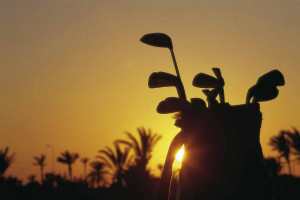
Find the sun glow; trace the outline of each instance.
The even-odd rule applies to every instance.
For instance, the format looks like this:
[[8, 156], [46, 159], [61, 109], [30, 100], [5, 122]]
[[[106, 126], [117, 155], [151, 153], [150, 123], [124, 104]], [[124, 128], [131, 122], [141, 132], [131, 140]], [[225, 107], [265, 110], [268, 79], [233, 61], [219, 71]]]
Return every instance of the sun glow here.
[[177, 161], [182, 162], [183, 157], [184, 153], [184, 144], [182, 147], [178, 152], [175, 157]]

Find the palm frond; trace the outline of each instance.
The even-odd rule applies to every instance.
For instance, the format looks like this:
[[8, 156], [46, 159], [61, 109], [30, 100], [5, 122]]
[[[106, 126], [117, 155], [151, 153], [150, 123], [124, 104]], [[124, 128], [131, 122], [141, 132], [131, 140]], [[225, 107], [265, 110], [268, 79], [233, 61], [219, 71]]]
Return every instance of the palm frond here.
[[132, 145], [134, 150], [136, 154], [136, 155], [140, 156], [142, 153], [141, 154], [141, 149], [136, 138], [129, 132], [125, 132], [125, 133], [129, 138], [132, 142], [133, 143]]

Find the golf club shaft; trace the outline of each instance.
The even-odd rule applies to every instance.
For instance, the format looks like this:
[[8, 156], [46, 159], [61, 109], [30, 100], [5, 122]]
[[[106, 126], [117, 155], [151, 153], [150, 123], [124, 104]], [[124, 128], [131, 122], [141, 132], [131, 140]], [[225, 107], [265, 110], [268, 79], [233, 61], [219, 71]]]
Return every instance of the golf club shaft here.
[[184, 88], [180, 75], [177, 64], [174, 53], [173, 49], [170, 49], [171, 54], [174, 65], [176, 72], [178, 78], [180, 82], [179, 84], [180, 84], [178, 88], [178, 91], [179, 97], [186, 100], [187, 99], [186, 96]]
[[173, 49], [170, 49], [172, 57], [172, 58], [176, 72], [177, 75], [179, 79], [181, 79], [177, 64], [175, 57], [175, 55]]
[[221, 87], [219, 95], [220, 99], [220, 103], [223, 103], [221, 104], [225, 103], [224, 89], [222, 88]]

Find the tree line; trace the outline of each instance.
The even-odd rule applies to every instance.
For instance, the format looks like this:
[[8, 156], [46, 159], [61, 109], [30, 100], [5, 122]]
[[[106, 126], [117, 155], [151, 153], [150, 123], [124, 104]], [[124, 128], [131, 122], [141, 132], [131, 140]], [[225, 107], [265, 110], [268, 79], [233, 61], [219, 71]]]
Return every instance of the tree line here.
[[300, 135], [299, 131], [295, 128], [294, 127], [292, 131], [288, 130], [283, 130], [281, 131], [276, 135], [270, 138], [270, 140], [269, 144], [272, 148], [272, 150], [277, 151], [280, 155], [276, 158], [271, 158], [271, 162], [269, 158], [268, 164], [274, 163], [273, 164], [273, 165], [277, 164], [276, 168], [280, 171], [281, 167], [281, 159], [284, 158], [288, 166], [289, 174], [292, 175], [291, 166], [290, 164], [291, 160], [291, 155], [293, 155], [297, 158], [294, 161], [300, 160]]
[[[36, 176], [31, 174], [28, 178], [29, 182], [26, 186], [22, 186], [22, 182], [14, 177], [5, 177], [4, 173], [15, 160], [15, 153], [10, 153], [8, 147], [0, 150], [0, 187], [8, 183], [22, 188], [21, 191], [36, 191], [34, 193], [40, 194], [43, 199], [45, 195], [45, 191], [52, 191], [51, 193], [56, 194], [60, 191], [65, 191], [69, 195], [73, 194], [76, 198], [77, 193], [71, 193], [79, 189], [84, 195], [91, 195], [90, 199], [97, 199], [100, 196], [106, 199], [130, 199], [154, 199], [159, 181], [159, 177], [155, 177], [152, 173], [148, 165], [152, 155], [153, 149], [162, 136], [142, 127], [137, 129], [138, 137], [129, 132], [125, 132], [127, 139], [123, 140], [119, 139], [114, 141], [111, 147], [107, 146], [99, 150], [97, 156], [92, 160], [86, 157], [80, 157], [78, 153], [67, 151], [61, 152], [56, 161], [66, 166], [68, 173], [63, 175], [51, 173], [44, 173], [44, 168], [46, 165], [46, 156], [43, 154], [33, 157], [33, 165], [39, 166], [40, 182], [36, 181]], [[283, 180], [287, 185], [286, 178], [282, 179], [279, 174], [283, 163], [287, 163], [290, 175], [292, 175], [290, 164], [292, 155], [296, 160], [300, 160], [300, 133], [295, 127], [291, 130], [282, 130], [276, 135], [270, 138], [269, 144], [273, 150], [278, 152], [279, 156], [273, 157], [265, 158], [265, 163], [270, 174], [275, 184], [274, 188], [278, 188], [274, 191], [279, 191], [283, 188], [292, 188], [291, 185], [282, 188]], [[82, 164], [83, 168], [83, 177], [73, 177], [73, 164], [79, 160]], [[157, 166], [161, 171], [163, 167], [161, 164]], [[291, 179], [291, 181], [298, 181], [299, 186], [299, 179]], [[94, 189], [96, 193], [91, 192], [90, 189]], [[288, 189], [280, 192], [285, 193]], [[283, 199], [288, 198], [285, 194]], [[89, 199], [86, 196], [82, 199]], [[286, 162], [281, 162], [283, 158]], [[87, 171], [88, 165], [90, 169]], [[45, 189], [43, 193], [42, 187]]]

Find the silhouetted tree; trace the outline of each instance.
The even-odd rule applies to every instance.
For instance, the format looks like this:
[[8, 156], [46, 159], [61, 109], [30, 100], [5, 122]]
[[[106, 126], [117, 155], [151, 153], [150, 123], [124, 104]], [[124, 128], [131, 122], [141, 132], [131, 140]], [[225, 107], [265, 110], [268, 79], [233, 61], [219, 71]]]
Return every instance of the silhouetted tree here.
[[44, 185], [48, 187], [54, 187], [56, 182], [57, 176], [55, 174], [51, 173], [47, 173], [46, 172], [45, 177], [43, 184]]
[[92, 168], [89, 174], [88, 175], [89, 181], [93, 187], [94, 184], [96, 184], [98, 188], [99, 187], [101, 182], [105, 181], [104, 180], [104, 176], [102, 176], [108, 172], [104, 171], [104, 166], [105, 166], [102, 162], [96, 161], [91, 163], [90, 164], [91, 168]]
[[39, 184], [36, 180], [36, 176], [34, 175], [29, 175], [28, 177], [28, 181], [27, 186], [36, 187], [40, 186], [39, 185]]
[[125, 147], [125, 149], [121, 151], [120, 144], [117, 142], [114, 143], [115, 151], [115, 153], [111, 148], [107, 147], [103, 150], [99, 150], [100, 155], [96, 157], [98, 158], [102, 161], [107, 168], [113, 171], [113, 182], [119, 184], [124, 185], [124, 181], [123, 176], [131, 161], [132, 157], [129, 157], [129, 155], [130, 147]]
[[41, 173], [41, 183], [42, 183], [44, 179], [43, 174], [43, 170], [45, 165], [46, 166], [45, 162], [46, 156], [43, 154], [41, 154], [41, 157], [34, 157], [34, 159], [36, 162], [32, 164], [34, 165], [38, 165], [40, 167]]
[[151, 128], [150, 130], [149, 128], [148, 133], [145, 128], [142, 127], [137, 129], [139, 137], [139, 139], [136, 139], [131, 133], [127, 132], [124, 133], [129, 137], [129, 141], [120, 140], [120, 142], [125, 143], [131, 146], [133, 149], [135, 153], [136, 158], [135, 160], [137, 167], [141, 168], [141, 170], [146, 171], [146, 168], [148, 163], [151, 158], [151, 154], [155, 144], [163, 137], [157, 134], [152, 134]]
[[134, 137], [132, 133], [126, 132], [125, 133], [130, 140], [119, 140], [118, 142], [125, 144], [132, 148], [133, 148], [135, 161], [133, 165], [129, 166], [128, 170], [124, 174], [124, 178], [126, 185], [128, 191], [134, 199], [143, 199], [145, 200], [154, 198], [151, 194], [153, 194], [156, 187], [157, 181], [154, 176], [151, 175], [149, 169], [146, 168], [152, 155], [151, 154], [156, 143], [161, 139], [160, 135], [152, 133], [150, 128], [147, 132], [145, 128], [142, 127], [137, 129], [138, 133], [138, 138]]
[[28, 181], [31, 183], [36, 182], [35, 178], [37, 177], [34, 175], [29, 175], [28, 177]]
[[9, 174], [9, 176], [5, 178], [6, 185], [7, 184], [12, 186], [16, 186], [14, 187], [18, 186], [22, 186], [22, 181], [20, 180], [16, 177], [10, 176]]
[[77, 153], [71, 153], [68, 151], [64, 151], [66, 152], [61, 153], [61, 156], [57, 158], [57, 161], [61, 163], [66, 164], [68, 166], [69, 176], [70, 180], [72, 180], [72, 163], [73, 165], [78, 158], [79, 158], [79, 154]]
[[277, 176], [281, 169], [281, 165], [280, 164], [275, 158], [271, 157], [267, 158], [265, 158], [265, 164], [270, 176], [270, 177], [274, 177]]
[[86, 166], [89, 160], [87, 157], [85, 157], [81, 159], [82, 164], [83, 162], [84, 170], [84, 179], [86, 179]]
[[286, 131], [286, 135], [289, 137], [291, 146], [294, 151], [293, 153], [298, 157], [299, 160], [300, 158], [300, 135], [299, 131], [295, 128], [293, 128], [293, 132], [291, 131]]
[[15, 157], [15, 153], [13, 153], [10, 155], [8, 155], [9, 148], [7, 147], [3, 149], [0, 149], [0, 179], [4, 174], [5, 172], [12, 163], [14, 161]]
[[279, 135], [271, 137], [269, 145], [270, 145], [274, 148], [271, 150], [275, 150], [279, 152], [280, 156], [285, 158], [288, 165], [289, 173], [291, 176], [291, 173], [290, 158], [290, 141], [287, 139], [286, 134], [284, 131], [281, 131], [279, 134]]

